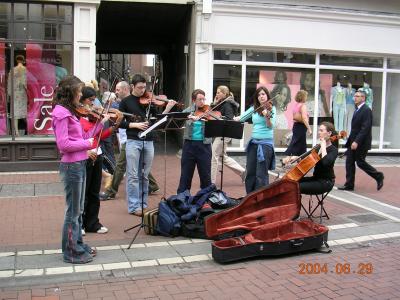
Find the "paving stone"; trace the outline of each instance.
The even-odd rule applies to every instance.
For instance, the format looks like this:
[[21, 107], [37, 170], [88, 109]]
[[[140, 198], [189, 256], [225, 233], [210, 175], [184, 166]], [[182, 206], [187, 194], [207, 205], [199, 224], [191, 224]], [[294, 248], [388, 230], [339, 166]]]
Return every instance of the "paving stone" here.
[[147, 248], [143, 248], [124, 250], [126, 255], [130, 261], [146, 260], [153, 259], [162, 258], [175, 257], [179, 256], [179, 252], [175, 251], [173, 247], [145, 247]]
[[202, 254], [210, 253], [211, 251], [211, 244], [208, 240], [208, 243], [185, 244], [183, 245], [173, 245], [173, 248], [178, 252], [180, 256], [186, 256]]
[[64, 187], [62, 183], [36, 183], [35, 186], [35, 196], [54, 195], [64, 195]]
[[0, 193], [0, 197], [12, 197], [19, 196], [17, 197], [24, 196], [34, 196], [34, 184], [30, 184], [28, 183], [26, 184], [3, 184]]
[[9, 256], [7, 257], [0, 257], [0, 270], [8, 270], [12, 269], [13, 271], [15, 262], [15, 257], [13, 256]]
[[20, 269], [30, 269], [39, 268], [60, 267], [64, 267], [65, 263], [62, 259], [62, 255], [58, 254], [48, 254], [50, 255], [46, 255], [24, 256], [17, 256], [16, 259], [16, 267]]

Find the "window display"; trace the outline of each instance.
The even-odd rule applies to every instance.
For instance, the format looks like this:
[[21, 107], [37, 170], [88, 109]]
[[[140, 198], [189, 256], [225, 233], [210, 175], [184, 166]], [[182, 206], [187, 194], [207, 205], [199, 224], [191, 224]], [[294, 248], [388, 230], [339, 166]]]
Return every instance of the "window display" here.
[[[395, 57], [353, 56], [334, 54], [319, 54], [319, 65], [314, 65], [318, 54], [302, 53], [287, 51], [271, 51], [245, 50], [245, 56], [240, 66], [226, 65], [218, 65], [220, 59], [235, 61], [242, 59], [243, 50], [228, 50], [220, 49], [214, 51], [214, 90], [218, 84], [232, 85], [236, 87], [239, 92], [242, 84], [246, 87], [243, 92], [241, 105], [246, 109], [250, 106], [249, 100], [257, 87], [264, 86], [270, 91], [276, 111], [276, 125], [274, 133], [275, 147], [283, 149], [287, 147], [288, 140], [293, 124], [294, 95], [301, 89], [308, 91], [308, 98], [306, 104], [310, 119], [310, 124], [314, 124], [315, 120], [319, 123], [326, 120], [334, 123], [337, 131], [351, 132], [351, 121], [355, 110], [354, 95], [358, 89], [366, 92], [366, 105], [372, 109], [373, 116], [372, 131], [372, 149], [385, 148], [400, 149], [400, 141], [394, 131], [394, 127], [389, 124], [397, 124], [400, 107], [396, 98], [400, 93], [398, 89], [400, 85], [400, 57]], [[239, 145], [244, 146], [249, 138], [251, 131], [251, 124], [245, 124], [243, 142]], [[383, 84], [386, 84], [386, 92], [384, 121], [381, 117]], [[246, 77], [242, 79], [240, 75], [242, 66], [246, 71]], [[317, 142], [307, 138], [307, 147]], [[384, 138], [380, 136], [383, 124]], [[387, 59], [387, 69], [382, 68]], [[235, 93], [236, 99], [239, 100], [239, 94]], [[316, 103], [315, 96], [319, 95]], [[319, 74], [318, 80], [314, 77]], [[260, 62], [259, 66], [255, 63]]]
[[[28, 135], [52, 135], [51, 120], [52, 107], [51, 103], [56, 85], [62, 78], [71, 72], [72, 66], [72, 5], [68, 4], [13, 3], [2, 3], [0, 7], [0, 38], [4, 36], [6, 40], [0, 46], [0, 76], [2, 76], [0, 86], [0, 135], [11, 135], [17, 137]], [[2, 20], [7, 20], [7, 35], [2, 34]], [[46, 39], [52, 42], [43, 43]], [[21, 40], [28, 40], [24, 44]]]

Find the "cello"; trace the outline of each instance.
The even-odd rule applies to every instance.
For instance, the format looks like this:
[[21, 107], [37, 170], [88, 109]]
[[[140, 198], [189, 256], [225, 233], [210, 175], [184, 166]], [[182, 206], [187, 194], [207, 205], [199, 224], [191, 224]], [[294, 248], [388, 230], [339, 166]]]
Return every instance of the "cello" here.
[[[320, 144], [316, 144], [310, 151], [304, 153], [295, 160], [299, 162], [281, 178], [284, 179], [289, 179], [297, 182], [307, 174], [318, 162], [321, 158], [318, 153], [320, 148]], [[347, 137], [346, 131], [342, 131], [337, 135], [332, 135], [329, 139], [333, 142], [339, 139]]]

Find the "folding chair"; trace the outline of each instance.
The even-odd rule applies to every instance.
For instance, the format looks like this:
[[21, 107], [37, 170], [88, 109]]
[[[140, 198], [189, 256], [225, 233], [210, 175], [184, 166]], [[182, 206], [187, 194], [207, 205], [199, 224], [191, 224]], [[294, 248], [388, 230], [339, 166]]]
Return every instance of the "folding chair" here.
[[[327, 197], [331, 190], [328, 190], [330, 191], [320, 194], [306, 194], [309, 195], [308, 210], [301, 202], [301, 206], [309, 219], [319, 217], [320, 219], [320, 224], [322, 223], [322, 219], [323, 217], [329, 219], [330, 219], [324, 207], [324, 199]], [[313, 197], [314, 195], [317, 200], [317, 204], [313, 209]], [[320, 208], [320, 212], [319, 216], [314, 216], [314, 214], [318, 208], [319, 206]]]

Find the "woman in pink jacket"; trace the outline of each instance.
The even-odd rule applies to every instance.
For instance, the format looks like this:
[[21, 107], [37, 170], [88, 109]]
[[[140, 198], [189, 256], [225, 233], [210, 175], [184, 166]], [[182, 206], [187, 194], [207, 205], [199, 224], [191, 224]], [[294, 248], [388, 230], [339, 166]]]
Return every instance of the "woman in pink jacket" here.
[[[64, 222], [62, 233], [62, 249], [64, 261], [68, 263], [81, 264], [90, 262], [96, 254], [95, 250], [90, 248], [87, 244], [83, 243], [81, 230], [82, 226], [82, 213], [84, 205], [85, 194], [86, 168], [85, 164], [88, 157], [87, 150], [91, 149], [93, 144], [93, 136], [101, 130], [103, 124], [101, 123], [91, 131], [85, 132], [83, 131], [79, 121], [79, 116], [76, 112], [81, 94], [81, 90], [84, 85], [79, 78], [72, 76], [66, 76], [60, 82], [55, 94], [53, 101], [52, 122], [57, 146], [61, 154], [60, 173], [64, 186], [66, 204]], [[108, 120], [108, 115], [103, 120]]]

